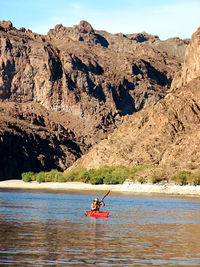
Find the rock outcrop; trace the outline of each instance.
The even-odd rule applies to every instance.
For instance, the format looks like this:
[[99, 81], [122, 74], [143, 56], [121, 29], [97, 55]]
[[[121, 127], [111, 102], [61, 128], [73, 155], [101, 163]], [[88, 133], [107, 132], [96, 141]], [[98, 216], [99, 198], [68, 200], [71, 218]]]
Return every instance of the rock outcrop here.
[[198, 77], [200, 77], [200, 28], [198, 28], [198, 30], [192, 35], [192, 39], [190, 44], [187, 48], [186, 50], [185, 57], [182, 69], [177, 73], [173, 81], [172, 86], [171, 84], [172, 89], [177, 88], [181, 86], [187, 85], [189, 82]]
[[128, 166], [142, 164], [159, 164], [167, 166], [175, 166], [181, 168], [198, 168], [200, 165], [200, 84], [200, 77], [190, 82], [186, 87], [182, 87], [174, 92], [170, 93], [163, 99], [157, 103], [133, 115], [127, 116], [123, 123], [111, 134], [107, 138], [96, 145], [87, 153], [78, 160], [76, 162], [74, 166], [83, 166], [89, 168], [96, 168], [105, 165], [123, 165]]
[[199, 54], [200, 44], [199, 40], [200, 32], [200, 28], [193, 34], [191, 42], [186, 51], [186, 55], [182, 69], [173, 80], [172, 87], [169, 93], [157, 103], [150, 107], [146, 108], [135, 114], [128, 116], [124, 120], [123, 124], [118, 127], [107, 139], [102, 141], [91, 149], [91, 150], [75, 163], [75, 166], [81, 165], [90, 168], [99, 167], [103, 165], [124, 165], [128, 166], [132, 165], [145, 163], [150, 164], [158, 164], [170, 167], [185, 168], [190, 170], [199, 168], [200, 164], [200, 85], [200, 59]]
[[[55, 110], [62, 110], [80, 116], [91, 116], [95, 113], [97, 114], [103, 109], [108, 108], [113, 113], [122, 115], [131, 114], [152, 103], [163, 97], [170, 86], [174, 73], [179, 69], [183, 59], [181, 55], [176, 56], [173, 50], [167, 49], [163, 41], [159, 41], [158, 37], [148, 37], [141, 43], [140, 38], [117, 35], [105, 34], [104, 35], [94, 31], [92, 26], [83, 20], [80, 24], [70, 28], [58, 25], [45, 36], [38, 35], [28, 30], [22, 29], [18, 30], [13, 27], [11, 23], [1, 23], [1, 31], [0, 86], [0, 96], [2, 100], [6, 100], [18, 102], [28, 102], [32, 101], [41, 104], [48, 109]], [[180, 48], [180, 51], [185, 49], [187, 42], [178, 40]]]
[[[87, 21], [83, 21], [73, 27], [66, 27], [58, 24], [45, 35], [40, 35], [24, 28], [16, 29], [11, 22], [1, 21], [0, 26], [0, 99], [1, 118], [0, 129], [0, 152], [1, 156], [0, 173], [0, 178], [17, 178], [21, 172], [30, 170], [39, 171], [53, 168], [66, 169], [92, 146], [98, 143], [123, 122], [123, 118], [155, 103], [166, 96], [175, 73], [180, 70], [184, 57], [184, 52], [190, 41], [176, 38], [161, 41], [158, 37], [144, 33], [128, 35], [120, 34], [111, 34], [104, 31], [95, 31]], [[12, 149], [15, 140], [19, 146]], [[35, 163], [31, 166], [31, 158]], [[12, 165], [15, 158], [17, 163]], [[48, 162], [49, 152], [51, 156]]]
[[49, 112], [40, 105], [31, 103], [25, 103], [18, 104], [11, 102], [7, 106], [7, 103], [0, 103], [0, 180], [3, 179], [16, 178], [20, 177], [22, 172], [31, 170], [36, 172], [39, 170], [46, 170], [57, 169], [61, 170], [65, 169], [74, 161], [82, 155], [87, 146], [85, 144], [83, 139], [78, 138], [74, 132], [67, 127], [62, 118], [62, 112]]

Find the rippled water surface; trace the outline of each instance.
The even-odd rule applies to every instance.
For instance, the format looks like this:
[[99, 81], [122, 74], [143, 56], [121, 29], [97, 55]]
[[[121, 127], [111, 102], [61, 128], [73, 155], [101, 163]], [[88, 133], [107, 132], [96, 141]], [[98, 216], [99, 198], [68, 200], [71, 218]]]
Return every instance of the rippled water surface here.
[[90, 194], [44, 191], [18, 191], [0, 191], [0, 267], [5, 265], [12, 266], [147, 266], [200, 266], [200, 198], [192, 197], [186, 197], [122, 194], [124, 195], [111, 194], [105, 199], [106, 207], [102, 210], [110, 210], [110, 218], [93, 218], [84, 216], [84, 210], [88, 208], [95, 195]]

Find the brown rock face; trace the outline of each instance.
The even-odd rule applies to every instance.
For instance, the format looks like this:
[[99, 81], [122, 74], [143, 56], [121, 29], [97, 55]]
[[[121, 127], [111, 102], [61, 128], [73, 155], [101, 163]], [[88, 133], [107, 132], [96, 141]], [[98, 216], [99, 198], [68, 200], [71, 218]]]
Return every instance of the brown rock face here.
[[[63, 120], [63, 112], [49, 112], [39, 104], [29, 103], [16, 104], [10, 101], [9, 105], [6, 103], [0, 103], [0, 173], [0, 179], [19, 178], [22, 172], [32, 170], [32, 171], [57, 169], [62, 170], [66, 168], [74, 161], [81, 156], [87, 145], [85, 144], [83, 139], [76, 137], [74, 132], [67, 127], [67, 115]], [[79, 123], [80, 131], [83, 126]], [[72, 124], [70, 128], [74, 128]]]
[[[106, 33], [104, 35], [94, 31], [91, 25], [87, 21], [82, 21], [79, 25], [69, 28], [58, 25], [54, 29], [49, 31], [48, 36], [41, 36], [25, 30], [16, 30], [10, 23], [6, 24], [6, 28], [2, 28], [5, 23], [1, 24], [1, 48], [0, 69], [1, 73], [0, 92], [1, 99], [6, 100], [20, 102], [28, 102], [32, 101], [44, 105], [47, 109], [58, 110], [63, 110], [81, 116], [90, 116], [95, 113], [100, 113], [94, 110], [108, 108], [112, 113], [131, 114], [152, 103], [163, 97], [170, 86], [174, 72], [179, 69], [182, 60], [181, 56], [174, 58], [174, 52], [166, 52], [162, 41], [158, 41], [158, 37], [151, 37], [146, 36], [142, 44], [132, 37], [113, 35]], [[183, 41], [180, 46], [183, 51], [187, 44]]]
[[200, 28], [198, 28], [198, 30], [192, 35], [192, 39], [190, 44], [187, 48], [186, 50], [184, 63], [182, 68], [180, 72], [177, 73], [174, 79], [172, 84], [172, 88], [175, 88], [186, 85], [192, 80], [200, 76]]
[[123, 165], [128, 166], [146, 163], [147, 164], [156, 164], [175, 165], [179, 167], [187, 168], [189, 165], [193, 165], [197, 168], [200, 164], [200, 77], [189, 83], [187, 86], [179, 89], [175, 92], [170, 93], [163, 99], [154, 105], [126, 118], [123, 123], [113, 133], [109, 135], [107, 139], [94, 146], [91, 150], [80, 159], [76, 161], [75, 166], [81, 165], [91, 169], [105, 165]]
[[[73, 27], [66, 27], [57, 24], [46, 36], [39, 35], [23, 28], [19, 29], [14, 28], [11, 22], [2, 21], [0, 25], [0, 78], [1, 122], [0, 127], [1, 133], [0, 154], [4, 155], [0, 165], [0, 172], [2, 179], [19, 177], [19, 172], [31, 170], [39, 171], [54, 168], [65, 169], [69, 166], [92, 146], [107, 137], [108, 133], [121, 124], [125, 115], [129, 115], [151, 105], [164, 97], [170, 87], [174, 73], [180, 70], [185, 49], [188, 44], [188, 40], [181, 40], [177, 38], [161, 41], [158, 37], [144, 33], [131, 35], [117, 34], [113, 35], [103, 31], [95, 31], [87, 21], [83, 21]], [[5, 177], [6, 172], [19, 152], [20, 156], [9, 175]], [[13, 151], [12, 146], [15, 142], [15, 137], [19, 146]], [[52, 153], [49, 161], [43, 159], [49, 157], [48, 149]], [[19, 149], [24, 147], [22, 140], [27, 140], [24, 149]], [[32, 157], [34, 163], [32, 168], [31, 161]], [[41, 131], [36, 127], [43, 127]], [[59, 141], [54, 134], [59, 136]], [[67, 135], [70, 131], [73, 135]], [[37, 142], [31, 142], [35, 138]], [[44, 146], [43, 140], [47, 140]], [[60, 134], [62, 128], [62, 139]], [[12, 141], [6, 143], [7, 139]], [[55, 130], [53, 125], [57, 125]]]
[[199, 49], [200, 49], [199, 34], [200, 30], [193, 34], [191, 43], [187, 49], [186, 56], [182, 70], [173, 82], [172, 89], [166, 96], [157, 103], [135, 114], [126, 117], [123, 122], [113, 133], [109, 135], [107, 139], [94, 146], [89, 152], [76, 162], [74, 166], [81, 165], [90, 168], [98, 167], [104, 165], [126, 165], [126, 166], [144, 163], [153, 164], [159, 164], [167, 166], [176, 166], [180, 168], [199, 168], [200, 164], [200, 75], [199, 68], [200, 64]]

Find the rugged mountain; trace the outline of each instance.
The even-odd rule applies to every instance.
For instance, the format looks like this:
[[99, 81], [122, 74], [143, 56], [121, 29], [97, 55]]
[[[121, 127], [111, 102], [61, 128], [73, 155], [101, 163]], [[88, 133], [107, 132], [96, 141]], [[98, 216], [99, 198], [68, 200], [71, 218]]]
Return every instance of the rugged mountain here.
[[186, 166], [193, 163], [198, 166], [200, 163], [200, 108], [200, 78], [194, 80], [186, 87], [180, 88], [174, 92], [169, 93], [166, 97], [150, 107], [144, 109], [134, 115], [126, 116], [123, 123], [106, 139], [94, 146], [91, 150], [75, 163], [75, 166], [81, 165], [90, 168], [99, 167], [103, 165], [123, 165], [127, 166], [141, 164], [145, 163], [150, 164], [164, 164]]
[[165, 97], [153, 105], [125, 118], [123, 123], [113, 133], [109, 135], [107, 139], [102, 141], [91, 149], [89, 152], [76, 162], [75, 166], [80, 165], [90, 168], [98, 167], [104, 165], [126, 165], [126, 166], [145, 163], [154, 164], [158, 164], [168, 166], [175, 166], [179, 168], [187, 168], [192, 169], [199, 168], [200, 164], [200, 74], [199, 70], [200, 62], [199, 52], [200, 46], [200, 28], [193, 34], [191, 43], [186, 50], [186, 57], [181, 72], [174, 79], [171, 90]]
[[200, 28], [198, 28], [196, 32], [192, 35], [192, 41], [190, 45], [188, 47], [185, 54], [185, 57], [182, 69], [177, 73], [176, 73], [175, 77], [171, 86], [173, 88], [175, 88], [186, 85], [192, 80], [195, 78], [196, 78], [200, 77]]
[[[63, 118], [63, 112], [48, 112], [45, 108], [38, 104], [34, 103], [24, 103], [18, 104], [11, 102], [9, 104], [5, 103], [0, 103], [0, 160], [1, 164], [0, 169], [0, 179], [13, 177], [14, 178], [20, 177], [21, 173], [25, 170], [30, 170], [34, 171], [43, 170], [58, 169], [63, 170], [70, 166], [70, 162], [74, 162], [87, 148], [83, 138], [79, 138], [75, 136], [76, 133], [69, 129], [69, 125], [73, 130], [73, 124], [67, 123], [67, 115], [64, 114], [64, 121]], [[79, 123], [80, 130], [84, 128]], [[73, 119], [78, 123], [77, 117]], [[72, 120], [72, 115], [68, 119]]]
[[68, 27], [57, 25], [44, 36], [22, 28], [17, 30], [10, 21], [1, 21], [0, 26], [0, 122], [0, 152], [1, 156], [0, 169], [0, 178], [17, 178], [22, 171], [32, 170], [36, 171], [57, 168], [64, 170], [92, 146], [102, 140], [119, 125], [121, 124], [125, 115], [134, 113], [153, 104], [164, 97], [169, 89], [174, 75], [179, 70], [184, 59], [184, 52], [190, 41], [176, 38], [161, 41], [158, 37], [144, 33], [127, 35], [123, 34], [111, 34], [104, 31], [95, 31], [87, 21], [81, 21], [79, 25]]

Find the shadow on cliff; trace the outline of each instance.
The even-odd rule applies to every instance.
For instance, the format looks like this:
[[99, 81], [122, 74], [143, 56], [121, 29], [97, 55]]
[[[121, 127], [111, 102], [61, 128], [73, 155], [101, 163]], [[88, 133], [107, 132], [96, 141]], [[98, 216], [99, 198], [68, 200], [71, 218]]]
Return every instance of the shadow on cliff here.
[[[51, 140], [47, 138], [43, 139], [40, 135], [26, 132], [18, 128], [18, 126], [14, 126], [11, 130], [16, 131], [11, 133], [7, 131], [4, 132], [4, 141], [0, 143], [0, 180], [15, 179], [21, 179], [21, 173], [31, 171], [35, 172], [44, 171], [49, 171], [52, 169], [63, 170], [61, 166], [60, 161], [66, 162], [67, 154], [61, 149], [59, 140]], [[68, 151], [74, 155], [74, 157], [79, 158], [81, 154], [81, 151], [78, 145], [74, 142], [70, 140], [64, 140], [62, 145], [66, 146]]]
[[130, 96], [129, 90], [134, 88], [134, 86], [133, 84], [129, 84], [129, 82], [125, 79], [123, 82], [123, 84], [121, 84], [117, 87], [113, 86], [114, 87], [111, 87], [112, 96], [117, 109], [120, 110], [121, 115], [124, 116], [128, 114], [129, 115], [134, 114], [132, 113], [136, 112], [134, 100], [131, 95]]
[[107, 48], [109, 45], [108, 41], [101, 35], [96, 33], [95, 35], [99, 42], [103, 47]]

